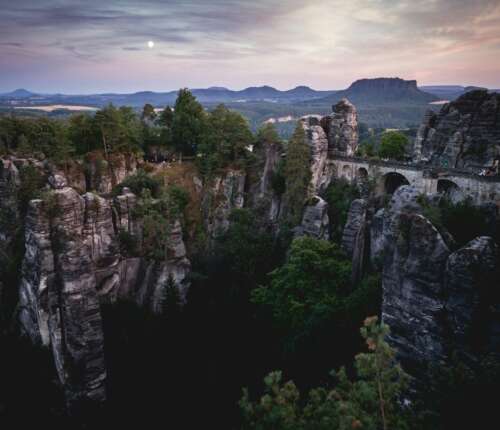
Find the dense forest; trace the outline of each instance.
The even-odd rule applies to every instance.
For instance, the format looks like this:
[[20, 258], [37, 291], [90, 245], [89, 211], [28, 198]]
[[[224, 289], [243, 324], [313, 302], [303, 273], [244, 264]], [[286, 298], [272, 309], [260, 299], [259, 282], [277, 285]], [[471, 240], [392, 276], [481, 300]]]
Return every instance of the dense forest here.
[[[155, 314], [131, 302], [102, 303], [108, 398], [105, 405], [82, 404], [69, 415], [49, 352], [19, 336], [16, 320], [17, 287], [22, 270], [23, 244], [19, 240], [2, 259], [0, 299], [0, 422], [16, 423], [19, 428], [35, 418], [39, 426], [54, 428], [97, 428], [102, 425], [180, 428], [328, 429], [454, 429], [494, 415], [494, 400], [487, 393], [500, 380], [497, 366], [478, 373], [459, 360], [451, 366], [438, 363], [429, 372], [433, 375], [423, 391], [398, 363], [396, 350], [385, 339], [390, 328], [381, 322], [381, 269], [375, 265], [364, 272], [360, 281], [352, 278], [352, 263], [340, 243], [350, 204], [364, 191], [347, 181], [333, 180], [323, 195], [329, 206], [332, 233], [330, 241], [294, 235], [294, 229], [300, 222], [310, 177], [310, 150], [300, 123], [286, 142], [269, 123], [254, 133], [244, 117], [223, 105], [205, 111], [188, 90], [180, 90], [176, 104], [159, 112], [147, 104], [139, 116], [131, 108], [108, 106], [92, 114], [76, 114], [66, 119], [6, 115], [0, 118], [0, 155], [52, 162], [68, 173], [76, 159], [86, 166], [112, 167], [117, 153], [141, 159], [140, 169], [114, 186], [111, 194], [119, 195], [125, 187], [138, 196], [137, 215], [144, 219], [144, 235], [140, 247], [133, 236], [122, 231], [118, 245], [122, 254], [157, 260], [165, 259], [170, 219], [180, 217], [192, 267], [186, 300], [169, 281], [161, 312]], [[165, 185], [158, 167], [183, 163], [208, 182], [226, 169], [242, 169], [251, 175], [262, 163], [259, 153], [272, 144], [282, 150], [279, 167], [271, 179], [273, 192], [282, 197], [287, 209], [275, 229], [265, 223], [257, 205], [232, 210], [227, 229], [210, 241], [196, 217], [192, 193], [181, 184]], [[463, 244], [483, 231], [481, 212], [468, 202], [457, 205], [447, 201], [437, 210], [427, 205], [428, 216], [441, 228], [454, 232]], [[412, 134], [363, 128], [360, 132], [359, 156], [405, 160], [408, 156]], [[26, 214], [30, 199], [51, 200], [38, 172], [28, 166], [20, 170], [21, 186], [17, 199], [20, 212]], [[0, 213], [2, 227], [9, 225], [10, 214]], [[23, 225], [9, 226], [22, 238]], [[472, 227], [466, 222], [471, 216], [478, 220]]]

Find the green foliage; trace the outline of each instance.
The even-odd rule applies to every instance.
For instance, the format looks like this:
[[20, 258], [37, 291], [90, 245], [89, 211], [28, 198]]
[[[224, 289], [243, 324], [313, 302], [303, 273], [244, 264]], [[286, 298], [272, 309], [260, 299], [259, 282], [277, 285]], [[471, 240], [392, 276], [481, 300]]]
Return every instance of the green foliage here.
[[458, 246], [463, 246], [478, 236], [490, 234], [487, 223], [487, 218], [481, 208], [474, 205], [470, 198], [454, 204], [448, 199], [443, 199], [440, 203], [441, 217], [443, 225], [456, 241]]
[[253, 143], [253, 136], [249, 128], [246, 120], [238, 113], [230, 110], [221, 104], [208, 114], [207, 119], [207, 125], [205, 137], [198, 146], [198, 156], [197, 160], [201, 172], [208, 175], [218, 168], [222, 168], [232, 163], [240, 164], [245, 161], [248, 155], [247, 147]]
[[35, 166], [28, 164], [29, 165], [22, 166], [19, 171], [20, 181], [20, 185], [17, 196], [18, 197], [19, 207], [21, 214], [25, 214], [28, 207], [29, 201], [40, 197], [42, 188], [46, 184], [43, 176]]
[[151, 196], [150, 189], [144, 189], [135, 211], [135, 217], [142, 217], [143, 226], [142, 249], [143, 254], [147, 257], [155, 260], [164, 261], [168, 258], [168, 249], [171, 224], [165, 208], [166, 204], [163, 200], [154, 200]]
[[378, 155], [382, 158], [386, 158], [398, 160], [403, 160], [406, 155], [406, 149], [409, 142], [407, 137], [403, 134], [399, 132], [394, 131], [390, 131], [383, 134], [381, 140], [380, 146], [378, 150]]
[[40, 196], [43, 202], [43, 210], [48, 219], [52, 221], [57, 217], [61, 215], [61, 208], [59, 205], [56, 194], [53, 190], [48, 190], [43, 192]]
[[146, 120], [153, 121], [156, 117], [156, 113], [154, 108], [151, 104], [147, 103], [146, 103], [143, 108], [142, 115], [141, 113], [141, 118], [144, 122]]
[[168, 199], [171, 209], [171, 215], [173, 214], [173, 210], [179, 216], [183, 215], [188, 204], [190, 200], [190, 197], [188, 192], [182, 188], [176, 185], [170, 185], [167, 190]]
[[328, 204], [329, 215], [332, 225], [331, 231], [333, 240], [339, 243], [347, 220], [348, 212], [351, 205], [352, 201], [360, 197], [359, 191], [356, 186], [351, 184], [345, 179], [342, 178], [332, 181], [327, 189], [324, 197]]
[[441, 199], [438, 204], [432, 204], [425, 195], [418, 196], [418, 202], [422, 208], [422, 214], [440, 231], [449, 232], [455, 241], [453, 245], [457, 248], [465, 245], [476, 237], [484, 235], [491, 235], [492, 233], [487, 223], [487, 216], [482, 208], [474, 205], [473, 201], [469, 198], [454, 204], [450, 199], [445, 197]]
[[106, 155], [116, 152], [137, 152], [140, 148], [140, 132], [141, 128], [138, 119], [131, 108], [127, 107], [116, 108], [111, 104], [96, 113], [93, 120], [93, 125], [100, 144]]
[[136, 173], [127, 177], [126, 179], [119, 184], [113, 189], [113, 193], [115, 196], [120, 194], [125, 187], [130, 189], [133, 193], [137, 195], [141, 195], [144, 189], [148, 189], [153, 197], [157, 197], [159, 194], [161, 186], [161, 181], [158, 179], [149, 175], [142, 169], [138, 169]]
[[171, 128], [173, 123], [174, 113], [171, 107], [170, 106], [166, 106], [165, 108], [160, 114], [157, 120], [158, 124], [169, 129]]
[[173, 143], [176, 149], [186, 155], [195, 155], [198, 146], [204, 142], [206, 134], [207, 124], [206, 114], [201, 104], [196, 99], [188, 89], [181, 89], [175, 104], [173, 122], [172, 120], [172, 137]]
[[98, 141], [97, 131], [94, 126], [94, 118], [87, 114], [75, 114], [70, 117], [68, 126], [69, 128], [69, 140], [74, 143], [76, 154], [84, 154], [100, 148]]
[[304, 203], [306, 198], [309, 184], [311, 178], [310, 165], [311, 156], [309, 147], [306, 142], [304, 129], [299, 122], [287, 148], [286, 162], [283, 170], [283, 174], [285, 181], [284, 204], [288, 211], [287, 216], [287, 220], [293, 225], [297, 225], [301, 220]]
[[310, 332], [316, 323], [327, 318], [341, 306], [340, 297], [348, 293], [350, 286], [351, 265], [337, 245], [327, 242], [305, 237], [293, 241], [287, 262], [280, 268], [271, 273], [271, 284], [267, 287], [261, 287], [253, 292], [253, 302], [271, 307], [273, 316], [277, 323], [293, 331]]
[[240, 286], [248, 286], [254, 282], [263, 281], [266, 274], [271, 268], [273, 263], [272, 259], [273, 239], [271, 235], [267, 233], [259, 231], [259, 225], [257, 219], [251, 211], [247, 209], [236, 209], [231, 212], [229, 218], [230, 226], [224, 234], [217, 238], [216, 248], [215, 252], [221, 257], [232, 281]]
[[136, 238], [131, 233], [124, 229], [120, 229], [118, 233], [118, 239], [120, 254], [127, 257], [134, 257], [138, 256], [138, 242]]
[[371, 430], [386, 429], [406, 429], [410, 427], [410, 419], [402, 409], [400, 400], [407, 388], [407, 376], [395, 360], [395, 352], [384, 339], [390, 331], [386, 325], [377, 323], [377, 317], [366, 318], [361, 333], [368, 347], [368, 352], [357, 355], [355, 361], [357, 378], [351, 382], [343, 368], [335, 374], [337, 382], [333, 389], [326, 387], [319, 387], [311, 390], [307, 398], [301, 398], [300, 392], [293, 382], [282, 383], [282, 372], [273, 372], [265, 378], [265, 394], [256, 402], [251, 401], [247, 390], [243, 390], [243, 396], [240, 402], [244, 420], [243, 428], [264, 430], [278, 429], [293, 430], [366, 429]]

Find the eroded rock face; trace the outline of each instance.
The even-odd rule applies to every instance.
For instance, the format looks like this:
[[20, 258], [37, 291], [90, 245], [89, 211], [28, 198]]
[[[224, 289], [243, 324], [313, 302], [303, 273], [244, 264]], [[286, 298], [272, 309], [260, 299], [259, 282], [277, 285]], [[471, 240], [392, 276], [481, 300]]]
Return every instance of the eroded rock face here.
[[34, 341], [51, 347], [59, 378], [66, 391], [69, 405], [82, 400], [104, 401], [106, 370], [104, 359], [104, 341], [100, 303], [123, 299], [133, 300], [155, 312], [161, 312], [164, 300], [167, 281], [171, 277], [184, 299], [188, 288], [186, 277], [191, 269], [182, 237], [182, 230], [180, 220], [173, 220], [170, 228], [166, 261], [149, 261], [142, 257], [131, 258], [121, 255], [118, 240], [120, 228], [135, 236], [139, 243], [142, 237], [142, 223], [133, 217], [133, 211], [137, 200], [135, 195], [126, 190], [112, 201], [92, 193], [81, 195], [71, 187], [63, 186], [65, 181], [61, 178], [48, 200], [31, 200], [26, 220], [25, 237], [26, 252], [23, 263], [19, 305], [19, 321], [24, 332]]
[[415, 147], [415, 155], [417, 160], [421, 159], [435, 165], [476, 170], [492, 166], [496, 157], [500, 154], [500, 94], [494, 93], [489, 93], [485, 90], [475, 90], [467, 93], [443, 107], [439, 114], [427, 114], [419, 130]]
[[265, 142], [262, 146], [253, 149], [257, 160], [254, 166], [250, 171], [246, 179], [249, 198], [246, 202], [265, 223], [270, 225], [275, 228], [278, 220], [281, 208], [281, 197], [273, 187], [273, 179], [278, 172], [279, 166], [283, 156], [283, 148], [281, 143], [272, 142], [272, 143]]
[[500, 358], [500, 304], [492, 302], [491, 298], [495, 296], [498, 285], [500, 273], [498, 265], [498, 249], [491, 237], [477, 237], [462, 248], [450, 255], [447, 261], [445, 275], [445, 286], [446, 290], [445, 307], [446, 312], [449, 316], [450, 332], [453, 337], [453, 343], [461, 354], [461, 359], [477, 361], [482, 354], [494, 351]]
[[357, 242], [360, 237], [360, 231], [365, 228], [367, 212], [367, 202], [363, 199], [356, 199], [351, 203], [346, 224], [344, 229], [341, 246], [349, 257], [353, 256], [354, 251], [359, 244]]
[[308, 236], [322, 240], [329, 240], [330, 235], [329, 230], [328, 204], [323, 199], [316, 195], [315, 197], [311, 198], [304, 210], [304, 212], [301, 225], [295, 229], [295, 237]]
[[355, 155], [358, 143], [358, 124], [357, 111], [354, 105], [350, 103], [347, 99], [343, 99], [333, 106], [333, 112], [329, 124], [328, 133], [330, 149], [333, 151], [339, 152], [349, 156]]
[[[384, 322], [391, 326], [390, 342], [397, 348], [399, 356], [406, 369], [420, 380], [425, 380], [427, 366], [446, 363], [454, 351], [462, 352], [469, 362], [477, 361], [482, 352], [500, 351], [498, 300], [492, 292], [498, 285], [498, 250], [490, 237], [480, 237], [455, 252], [451, 251], [445, 238], [423, 215], [417, 200], [418, 193], [412, 187], [404, 186], [395, 192], [388, 207], [374, 216], [372, 226], [372, 260], [378, 260], [383, 268], [383, 297], [382, 314]], [[478, 339], [482, 339], [482, 347], [477, 346]]]
[[205, 191], [202, 204], [204, 215], [204, 220], [207, 232], [210, 238], [213, 239], [218, 235], [226, 231], [229, 226], [229, 215], [233, 209], [243, 209], [244, 201], [245, 183], [246, 175], [244, 171], [240, 170], [228, 170], [224, 175], [216, 177], [211, 184], [205, 184]]
[[325, 190], [329, 184], [332, 176], [332, 165], [329, 161], [328, 154], [329, 143], [327, 134], [321, 125], [321, 117], [316, 115], [303, 116], [300, 121], [306, 135], [306, 141], [311, 149], [311, 179], [309, 191], [311, 197]]

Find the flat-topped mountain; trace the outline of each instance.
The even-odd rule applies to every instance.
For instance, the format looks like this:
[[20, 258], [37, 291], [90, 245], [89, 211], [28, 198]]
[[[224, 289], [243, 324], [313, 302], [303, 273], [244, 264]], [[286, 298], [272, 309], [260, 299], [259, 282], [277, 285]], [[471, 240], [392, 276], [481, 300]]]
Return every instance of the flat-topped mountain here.
[[378, 78], [374, 79], [363, 79], [355, 81], [350, 87], [345, 90], [339, 91], [322, 99], [317, 102], [329, 102], [334, 103], [345, 98], [358, 105], [375, 105], [401, 103], [408, 104], [424, 104], [436, 101], [439, 97], [421, 90], [417, 86], [417, 81], [413, 80], [405, 80], [398, 78]]

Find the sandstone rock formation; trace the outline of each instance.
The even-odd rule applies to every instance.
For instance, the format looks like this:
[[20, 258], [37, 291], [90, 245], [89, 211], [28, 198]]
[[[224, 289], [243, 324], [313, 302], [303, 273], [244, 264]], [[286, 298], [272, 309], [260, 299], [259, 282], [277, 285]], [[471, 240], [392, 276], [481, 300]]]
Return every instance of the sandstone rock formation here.
[[500, 94], [494, 93], [489, 93], [485, 90], [475, 90], [467, 93], [450, 103], [444, 106], [438, 114], [430, 112], [425, 116], [424, 121], [418, 132], [415, 145], [414, 159], [429, 162], [434, 165], [449, 167], [464, 168], [480, 171], [484, 168], [492, 166], [496, 158], [500, 156]]
[[244, 170], [229, 170], [222, 175], [215, 177], [209, 184], [205, 184], [205, 189], [202, 202], [203, 216], [207, 233], [211, 239], [224, 232], [229, 227], [229, 215], [233, 209], [243, 209], [244, 201], [245, 184], [246, 174]]
[[403, 363], [412, 375], [425, 380], [426, 365], [446, 363], [454, 352], [460, 352], [470, 363], [479, 360], [483, 352], [500, 351], [500, 338], [498, 334], [500, 319], [498, 298], [491, 293], [497, 287], [499, 268], [498, 249], [490, 237], [480, 237], [453, 253], [442, 235], [423, 215], [417, 199], [418, 193], [409, 186], [403, 186], [395, 192], [388, 207], [374, 216], [372, 236], [372, 253], [376, 253], [375, 259], [383, 259], [383, 320], [393, 328], [389, 339], [396, 348]]
[[315, 197], [311, 198], [305, 208], [301, 224], [295, 229], [295, 237], [308, 236], [322, 240], [329, 240], [330, 236], [329, 229], [328, 204], [323, 199], [316, 195]]
[[32, 200], [29, 205], [25, 226], [25, 254], [23, 262], [19, 302], [19, 319], [22, 329], [34, 342], [51, 347], [59, 378], [65, 390], [69, 404], [83, 400], [103, 401], [105, 397], [105, 385], [106, 371], [104, 359], [104, 341], [100, 304], [123, 299], [132, 300], [156, 313], [162, 310], [167, 280], [171, 278], [180, 291], [181, 299], [185, 299], [188, 285], [186, 279], [190, 266], [183, 240], [181, 222], [172, 219], [168, 240], [167, 259], [163, 261], [150, 261], [143, 257], [131, 257], [121, 254], [118, 239], [119, 232], [123, 230], [134, 236], [140, 243], [142, 236], [142, 222], [132, 215], [137, 201], [135, 195], [125, 188], [123, 194], [111, 200], [92, 193], [81, 195], [71, 187], [66, 186], [66, 178], [59, 175], [49, 176], [49, 182], [54, 189], [42, 200]]
[[247, 199], [246, 204], [253, 209], [265, 224], [270, 224], [274, 231], [276, 229], [276, 224], [278, 220], [281, 208], [281, 197], [273, 187], [273, 180], [278, 173], [279, 166], [283, 157], [283, 148], [281, 143], [273, 142], [263, 142], [263, 144], [254, 148], [254, 153], [257, 160], [247, 174], [246, 182], [246, 186], [249, 198]]
[[326, 189], [331, 179], [332, 173], [332, 166], [328, 158], [328, 150], [329, 146], [327, 134], [321, 125], [321, 117], [317, 115], [303, 116], [300, 121], [306, 135], [306, 141], [311, 149], [311, 180], [309, 190], [309, 195], [313, 196]]
[[357, 128], [358, 124], [357, 111], [354, 105], [350, 103], [347, 99], [343, 99], [333, 106], [333, 113], [331, 116], [328, 126], [329, 149], [332, 151], [338, 152], [352, 157], [355, 153], [358, 145], [358, 132]]

